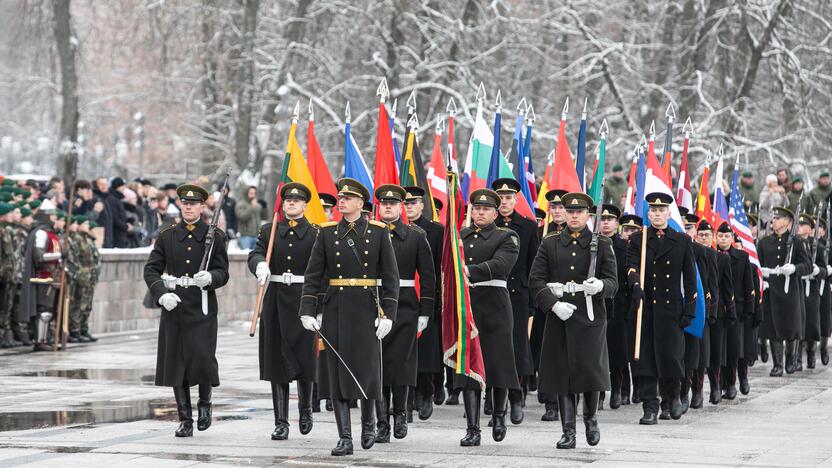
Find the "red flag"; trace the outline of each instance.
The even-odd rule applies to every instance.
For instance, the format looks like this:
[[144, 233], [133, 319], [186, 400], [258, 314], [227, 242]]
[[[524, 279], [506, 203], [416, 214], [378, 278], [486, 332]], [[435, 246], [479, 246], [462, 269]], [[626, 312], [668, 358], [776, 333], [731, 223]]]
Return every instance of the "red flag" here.
[[[308, 123], [307, 144], [307, 164], [313, 180], [319, 193], [326, 193], [335, 196], [337, 195], [337, 190], [331, 175], [329, 171], [314, 133], [314, 118], [310, 113], [310, 118]], [[341, 215], [336, 206], [332, 208], [332, 219], [337, 221], [341, 219]]]
[[373, 186], [378, 187], [384, 184], [399, 184], [398, 174], [388, 115], [383, 101], [379, 103], [378, 124], [376, 147], [376, 155]]
[[432, 197], [437, 199], [441, 202], [442, 206], [438, 213], [433, 213], [433, 221], [445, 220], [446, 216], [445, 214], [448, 206], [447, 199], [447, 172], [445, 164], [443, 160], [441, 148], [441, 132], [438, 128], [434, 137], [434, 144], [431, 158], [427, 172], [427, 181], [430, 189], [430, 193]]
[[[697, 200], [696, 213], [702, 220], [707, 220], [713, 227], [714, 219], [714, 215], [710, 201], [708, 185], [709, 172], [709, 168], [706, 164], [700, 185], [700, 189]], [[714, 226], [714, 230], [719, 227]]]
[[581, 184], [578, 178], [566, 138], [565, 130], [566, 122], [565, 115], [562, 115], [559, 127], [554, 162], [551, 172], [548, 187], [549, 190], [558, 189], [570, 192], [582, 192]]

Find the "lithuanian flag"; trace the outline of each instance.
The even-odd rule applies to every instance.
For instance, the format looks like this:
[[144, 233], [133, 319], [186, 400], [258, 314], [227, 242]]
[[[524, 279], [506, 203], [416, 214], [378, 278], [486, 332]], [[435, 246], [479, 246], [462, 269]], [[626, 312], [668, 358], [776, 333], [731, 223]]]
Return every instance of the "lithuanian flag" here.
[[325, 213], [319, 197], [318, 192], [296, 137], [297, 121], [296, 116], [292, 122], [290, 130], [284, 162], [281, 181], [278, 187], [277, 198], [275, 205], [275, 211], [279, 214], [278, 219], [282, 219], [281, 206], [282, 208], [282, 200], [280, 196], [280, 189], [284, 183], [295, 182], [304, 184], [311, 191], [311, 198], [307, 205], [305, 216], [310, 223], [320, 224], [327, 221]]

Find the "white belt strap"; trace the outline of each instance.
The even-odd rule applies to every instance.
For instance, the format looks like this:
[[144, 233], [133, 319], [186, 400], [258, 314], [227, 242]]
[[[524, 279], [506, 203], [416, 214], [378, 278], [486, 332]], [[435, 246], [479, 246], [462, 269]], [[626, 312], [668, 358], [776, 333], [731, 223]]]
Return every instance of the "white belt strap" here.
[[[399, 287], [415, 287], [415, 279], [400, 279], [399, 282]], [[378, 280], [377, 281], [377, 286], [382, 286], [382, 280], [380, 279]]]
[[489, 281], [484, 281], [471, 284], [471, 287], [481, 287], [485, 286], [488, 287], [492, 287], [507, 288], [507, 280], [487, 280]]
[[280, 283], [287, 285], [296, 284], [300, 284], [304, 283], [304, 276], [300, 275], [294, 275], [288, 272], [278, 275], [270, 275], [269, 282]]
[[588, 319], [594, 322], [594, 310], [591, 296], [585, 294], [586, 286], [582, 284], [571, 281], [567, 283], [547, 283], [548, 286], [558, 298], [562, 297], [564, 293], [569, 293], [573, 294], [578, 293], [584, 293]]
[[167, 289], [172, 291], [176, 289], [176, 287], [188, 288], [191, 287], [197, 287], [192, 277], [176, 277], [168, 274], [164, 274], [160, 277], [163, 280], [164, 284]]

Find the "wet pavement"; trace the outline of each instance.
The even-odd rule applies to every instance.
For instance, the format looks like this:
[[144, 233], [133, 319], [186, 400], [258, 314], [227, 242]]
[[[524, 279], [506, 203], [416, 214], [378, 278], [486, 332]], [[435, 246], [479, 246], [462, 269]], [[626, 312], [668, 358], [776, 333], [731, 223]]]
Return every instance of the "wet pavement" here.
[[0, 352], [0, 466], [149, 466], [154, 468], [189, 466], [355, 465], [364, 466], [543, 466], [593, 464], [612, 466], [665, 466], [670, 464], [699, 465], [799, 466], [832, 465], [832, 372], [826, 366], [778, 379], [767, 377], [771, 365], [759, 363], [751, 369], [751, 395], [690, 411], [679, 421], [661, 421], [657, 426], [639, 426], [640, 407], [633, 405], [598, 413], [603, 441], [592, 449], [585, 444], [582, 423], [578, 422], [578, 449], [556, 450], [553, 443], [560, 437], [560, 422], [540, 422], [543, 408], [530, 393], [523, 424], [510, 427], [503, 443], [493, 443], [483, 415], [483, 446], [464, 450], [458, 444], [465, 427], [461, 406], [437, 406], [430, 420], [411, 423], [408, 438], [362, 450], [359, 444], [359, 411], [352, 410], [355, 456], [340, 459], [328, 456], [337, 439], [332, 412], [315, 413], [315, 429], [307, 436], [298, 434], [296, 403], [290, 404], [290, 440], [281, 442], [270, 441], [273, 419], [268, 383], [258, 381], [257, 340], [248, 337], [246, 323], [221, 328], [218, 351], [222, 385], [214, 390], [214, 420], [211, 429], [184, 440], [173, 437], [177, 418], [171, 389], [153, 386], [156, 340], [154, 333], [104, 337], [96, 344], [75, 345], [63, 353], [26, 353], [19, 349]]

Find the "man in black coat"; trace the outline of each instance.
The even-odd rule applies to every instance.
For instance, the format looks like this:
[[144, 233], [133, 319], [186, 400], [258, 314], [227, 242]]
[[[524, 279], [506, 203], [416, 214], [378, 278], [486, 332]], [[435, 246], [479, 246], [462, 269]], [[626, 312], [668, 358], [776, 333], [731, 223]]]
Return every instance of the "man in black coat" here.
[[180, 423], [175, 435], [179, 437], [193, 436], [193, 426], [190, 387], [197, 384], [199, 388], [198, 415], [197, 427], [201, 432], [211, 425], [211, 388], [219, 385], [218, 366], [216, 356], [218, 306], [215, 290], [225, 285], [229, 278], [225, 235], [220, 229], [216, 230], [211, 255], [204, 270], [200, 270], [200, 264], [206, 249], [205, 242], [210, 226], [201, 219], [208, 195], [205, 189], [196, 185], [182, 185], [177, 190], [182, 208], [182, 221], [162, 231], [157, 239], [144, 268], [144, 278], [154, 302], [162, 306], [157, 349], [156, 385], [173, 387]]
[[[333, 353], [327, 356], [329, 396], [333, 401], [339, 440], [331, 453], [334, 457], [353, 454], [349, 400], [361, 399], [362, 448], [369, 449], [374, 445], [376, 436], [374, 410], [374, 401], [382, 398], [381, 341], [391, 330], [396, 319], [399, 291], [399, 274], [388, 227], [384, 222], [366, 220], [360, 213], [365, 200], [370, 200], [371, 194], [359, 181], [343, 177], [337, 182], [339, 210], [343, 216], [341, 221], [323, 223], [309, 258], [302, 291], [300, 313], [302, 324], [307, 330], [318, 331], [325, 340], [327, 350]], [[323, 301], [322, 323], [317, 325], [318, 301]]]
[[[435, 290], [432, 296], [434, 300], [434, 309], [429, 315], [428, 323], [417, 339], [418, 357], [418, 368], [415, 398], [415, 405], [419, 410], [420, 419], [427, 419], [433, 410], [433, 404], [441, 404], [446, 400], [443, 385], [445, 374], [442, 362], [441, 339], [441, 265], [444, 231], [443, 226], [424, 215], [424, 189], [416, 186], [403, 187], [406, 192], [404, 206], [408, 221], [426, 232], [427, 240], [430, 247], [434, 268]], [[452, 392], [452, 375], [449, 371], [447, 383], [449, 394], [449, 404], [458, 404], [458, 395]]]
[[829, 336], [832, 332], [832, 289], [829, 288], [832, 283], [832, 263], [830, 257], [832, 250], [828, 244], [826, 230], [828, 229], [826, 219], [822, 218], [819, 222], [821, 231], [819, 245], [819, 256], [826, 265], [826, 280], [821, 280], [820, 295], [821, 295], [820, 310], [820, 334], [819, 351], [821, 362], [825, 367], [829, 362], [828, 343]]
[[304, 280], [303, 274], [319, 230], [318, 226], [310, 223], [303, 215], [311, 195], [310, 190], [303, 184], [293, 182], [282, 185], [280, 192], [284, 217], [278, 224], [274, 236], [272, 255], [267, 264], [266, 257], [274, 226], [270, 222], [260, 229], [255, 247], [248, 255], [249, 270], [256, 276], [260, 285], [268, 285], [263, 301], [260, 318], [259, 353], [260, 379], [270, 381], [275, 419], [275, 428], [271, 436], [272, 440], [287, 440], [289, 432], [288, 412], [289, 398], [289, 383], [297, 381], [299, 420], [299, 432], [305, 435], [311, 431], [313, 423], [311, 402], [317, 364], [316, 354], [317, 338], [315, 333], [304, 329], [297, 315], [300, 305], [302, 287]]
[[[607, 315], [607, 342], [609, 359], [611, 387], [609, 405], [611, 409], [618, 409], [622, 404], [622, 389], [624, 382], [624, 376], [629, 373], [629, 332], [627, 316], [630, 302], [628, 287], [618, 287], [615, 297], [605, 300]], [[620, 211], [616, 206], [607, 204], [602, 207], [600, 233], [611, 240], [616, 261], [617, 278], [619, 285], [626, 285], [627, 278], [626, 263], [626, 252], [629, 236], [640, 228], [641, 221], [632, 215], [626, 215], [622, 218]], [[619, 219], [626, 224], [618, 235]]]
[[610, 373], [608, 360], [606, 299], [614, 298], [618, 286], [616, 262], [612, 244], [609, 238], [595, 234], [587, 227], [592, 199], [584, 192], [567, 193], [562, 199], [567, 211], [567, 228], [558, 234], [552, 233], [545, 237], [535, 258], [530, 276], [531, 288], [538, 306], [543, 310], [551, 310], [556, 317], [547, 317], [540, 364], [540, 390], [558, 396], [563, 435], [556, 445], [560, 449], [576, 448], [576, 426], [577, 394], [583, 395], [583, 417], [587, 443], [591, 446], [597, 445], [601, 439], [596, 416], [600, 393], [610, 389]]
[[[794, 357], [798, 343], [803, 333], [803, 324], [800, 311], [803, 306], [803, 293], [801, 277], [812, 271], [812, 266], [804, 245], [799, 239], [794, 239], [791, 232], [794, 215], [788, 208], [774, 207], [771, 223], [772, 233], [761, 240], [758, 249], [758, 254], [764, 278], [768, 285], [763, 299], [764, 319], [761, 329], [761, 334], [770, 340], [773, 366], [770, 375], [779, 377], [783, 375], [784, 341], [786, 349], [786, 359], [789, 373], [794, 372]], [[786, 291], [786, 279], [789, 279], [789, 287]]]
[[735, 399], [737, 395], [737, 378], [740, 362], [744, 360], [744, 323], [752, 317], [753, 311], [755, 294], [753, 289], [752, 270], [748, 254], [741, 250], [734, 247], [735, 235], [728, 222], [723, 222], [718, 229], [716, 238], [718, 250], [729, 255], [734, 297], [735, 321], [725, 323], [726, 363], [722, 370], [722, 398], [729, 400]]
[[112, 228], [112, 245], [104, 247], [121, 248], [125, 248], [129, 247], [128, 233], [133, 226], [127, 222], [127, 215], [123, 202], [124, 196], [122, 193], [126, 188], [125, 181], [120, 177], [115, 177], [111, 182], [110, 187], [105, 199], [105, 203], [110, 216], [110, 220]]
[[[638, 359], [632, 363], [633, 375], [639, 378], [639, 390], [644, 412], [639, 424], [656, 425], [659, 407], [658, 392], [660, 388], [663, 400], [668, 400], [672, 419], [680, 419], [683, 410], [680, 399], [680, 379], [685, 375], [683, 362], [685, 342], [683, 329], [689, 325], [695, 316], [696, 287], [695, 264], [689, 238], [685, 234], [673, 231], [668, 226], [672, 196], [662, 193], [649, 193], [646, 198], [649, 208], [648, 215], [651, 226], [631, 237], [627, 252], [628, 281], [631, 286], [632, 306], [637, 309], [635, 324], [640, 327], [641, 341], [634, 344], [641, 350]], [[641, 255], [645, 256], [644, 287], [640, 283]], [[642, 252], [642, 238], [646, 234], [646, 251]], [[638, 306], [644, 300], [639, 324]]]
[[[812, 271], [801, 278], [803, 285], [806, 316], [803, 339], [796, 354], [797, 370], [802, 370], [802, 350], [805, 349], [807, 358], [807, 368], [811, 369], [815, 368], [817, 344], [821, 337], [821, 296], [820, 291], [821, 281], [826, 279], [827, 275], [825, 259], [819, 254], [820, 246], [815, 244], [814, 237], [816, 222], [815, 218], [804, 212], [799, 218], [798, 236], [802, 238], [806, 244], [812, 264]], [[818, 230], [818, 238], [820, 238], [820, 231]]]
[[515, 210], [518, 194], [521, 189], [520, 184], [513, 178], [503, 178], [493, 181], [492, 187], [500, 196], [501, 200], [497, 225], [516, 232], [519, 242], [519, 254], [508, 280], [508, 287], [511, 299], [514, 320], [513, 329], [513, 339], [515, 363], [522, 390], [509, 391], [510, 419], [513, 424], [520, 424], [524, 419], [523, 408], [525, 404], [525, 393], [528, 387], [528, 380], [534, 376], [534, 366], [529, 339], [530, 304], [529, 273], [540, 243], [538, 235], [536, 222], [522, 216]]
[[[505, 418], [509, 390], [520, 390], [515, 364], [513, 345], [513, 316], [507, 282], [519, 252], [519, 241], [514, 231], [496, 226], [497, 210], [500, 203], [499, 194], [489, 189], [479, 189], [470, 193], [469, 202], [472, 206], [472, 225], [463, 229], [460, 234], [466, 264], [463, 269], [470, 283], [470, 296], [474, 319], [479, 334], [485, 370], [485, 385], [493, 388], [493, 415], [492, 438], [499, 443], [504, 439], [506, 432]], [[467, 422], [466, 436], [460, 441], [461, 446], [480, 446], [479, 416], [481, 393], [480, 383], [468, 377], [454, 374], [454, 386], [462, 390]]]
[[[433, 260], [425, 231], [414, 224], [404, 224], [401, 218], [402, 203], [405, 197], [405, 190], [398, 185], [386, 184], [376, 188], [375, 195], [378, 202], [378, 211], [382, 221], [388, 225], [400, 275], [397, 319], [390, 333], [382, 340], [383, 350], [383, 398], [375, 403], [378, 420], [378, 434], [375, 442], [386, 443], [390, 441], [390, 425], [391, 403], [394, 423], [393, 434], [396, 439], [403, 439], [407, 434], [406, 407], [409, 387], [415, 387], [417, 383], [417, 336], [424, 331], [434, 313], [435, 275]], [[420, 419], [428, 419], [432, 410], [432, 395], [428, 395], [420, 409]]]

